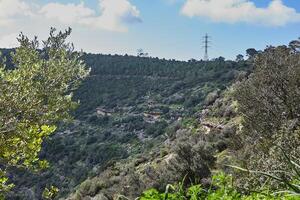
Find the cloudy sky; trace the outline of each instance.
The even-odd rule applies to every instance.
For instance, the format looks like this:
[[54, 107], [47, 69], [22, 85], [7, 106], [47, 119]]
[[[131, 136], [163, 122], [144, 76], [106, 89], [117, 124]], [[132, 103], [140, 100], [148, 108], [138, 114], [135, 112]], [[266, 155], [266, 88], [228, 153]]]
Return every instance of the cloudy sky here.
[[37, 35], [41, 40], [46, 38], [50, 28], [64, 29], [70, 26], [74, 30], [70, 39], [74, 44], [76, 48], [88, 52], [110, 54], [136, 54], [137, 49], [142, 48], [153, 57], [170, 58], [185, 60], [192, 58], [199, 59], [203, 57], [202, 38], [207, 32], [211, 37], [212, 43], [209, 51], [210, 57], [222, 56], [231, 59], [240, 53], [244, 53], [247, 48], [251, 47], [262, 49], [267, 45], [287, 44], [291, 40], [300, 37], [300, 0], [0, 0], [0, 47], [13, 47], [17, 45], [16, 38], [21, 31], [30, 37]]

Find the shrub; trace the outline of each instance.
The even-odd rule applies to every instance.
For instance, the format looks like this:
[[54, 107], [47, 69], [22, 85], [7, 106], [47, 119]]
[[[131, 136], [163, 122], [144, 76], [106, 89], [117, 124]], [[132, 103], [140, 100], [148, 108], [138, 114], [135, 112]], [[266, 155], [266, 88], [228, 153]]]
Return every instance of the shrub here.
[[232, 184], [232, 176], [223, 174], [224, 173], [220, 173], [213, 176], [211, 185], [208, 187], [204, 187], [201, 185], [194, 185], [187, 188], [183, 187], [182, 182], [174, 186], [172, 185], [168, 185], [164, 193], [159, 192], [155, 189], [151, 189], [146, 191], [141, 195], [140, 200], [187, 200], [185, 199], [194, 200], [201, 200], [205, 199], [210, 200], [217, 200], [221, 199], [226, 200], [262, 200], [260, 199], [269, 200], [278, 200], [285, 199], [296, 200], [298, 197], [292, 197], [288, 195], [280, 194], [274, 195], [270, 193], [271, 192], [267, 190], [260, 192], [255, 192], [248, 194], [243, 194], [236, 190]]
[[[243, 161], [239, 164], [244, 168], [254, 171], [261, 171], [272, 174], [290, 181], [295, 177], [295, 173], [291, 170], [290, 165], [285, 158], [283, 151], [290, 157], [296, 160], [300, 159], [299, 149], [300, 143], [300, 129], [299, 125], [300, 113], [300, 52], [295, 51], [285, 46], [269, 47], [262, 53], [256, 56], [254, 73], [250, 75], [248, 79], [240, 83], [237, 87], [234, 95], [238, 103], [238, 109], [240, 114], [243, 118], [242, 123], [243, 127], [242, 132], [242, 141], [243, 147], [237, 155], [237, 159]], [[286, 190], [286, 185], [257, 174], [249, 173], [247, 174], [238, 174], [239, 178], [237, 182], [239, 186], [248, 190], [257, 189], [267, 183], [273, 189], [281, 188]]]

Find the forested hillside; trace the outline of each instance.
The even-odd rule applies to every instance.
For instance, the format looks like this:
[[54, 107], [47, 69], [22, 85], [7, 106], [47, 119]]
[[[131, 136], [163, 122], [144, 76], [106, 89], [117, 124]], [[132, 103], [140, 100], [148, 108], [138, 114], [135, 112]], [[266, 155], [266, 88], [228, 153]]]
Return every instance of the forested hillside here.
[[300, 0], [87, 0], [0, 0], [0, 200], [300, 200]]
[[[203, 108], [214, 102], [226, 87], [230, 85], [235, 79], [245, 76], [252, 70], [248, 61], [226, 61], [220, 58], [208, 62], [200, 61], [193, 61], [187, 62], [154, 58], [148, 58], [129, 56], [84, 54], [82, 58], [91, 70], [90, 76], [86, 79], [80, 88], [75, 91], [75, 100], [80, 100], [80, 105], [73, 114], [75, 120], [59, 125], [59, 130], [44, 143], [40, 157], [49, 161], [50, 167], [40, 172], [30, 172], [17, 169], [12, 169], [11, 177], [16, 186], [8, 196], [8, 199], [40, 199], [44, 188], [54, 186], [60, 189], [58, 197], [65, 197], [81, 183], [89, 177], [93, 177], [99, 174], [109, 167], [114, 165], [114, 162], [126, 158], [127, 161], [138, 159], [142, 155], [147, 155], [158, 151], [157, 149], [169, 137], [174, 134], [174, 130], [179, 129], [182, 125], [187, 127], [195, 122], [196, 117]], [[159, 154], [164, 157], [164, 149]], [[8, 65], [11, 60], [7, 59]], [[9, 50], [5, 50], [6, 55]]]
[[248, 60], [254, 67], [253, 72], [248, 76], [244, 71], [235, 82], [224, 90], [209, 93], [206, 97], [201, 106], [197, 107], [198, 112], [193, 112], [168, 126], [163, 142], [158, 142], [147, 152], [139, 154], [131, 159], [121, 160], [112, 164], [93, 178], [89, 178], [78, 186], [73, 194], [67, 198], [71, 200], [90, 199], [117, 199], [166, 200], [189, 199], [193, 200], [210, 199], [214, 200], [221, 199], [232, 200], [236, 199], [255, 200], [259, 199], [274, 200], [284, 199], [291, 200], [298, 200], [300, 191], [299, 159], [300, 145], [299, 122], [299, 95], [300, 81], [299, 48], [300, 40], [291, 42], [289, 46], [269, 47]]
[[[7, 199], [35, 199], [104, 200], [117, 199], [166, 200], [189, 199], [193, 200], [210, 199], [236, 199], [255, 200], [260, 199], [275, 200], [280, 199], [297, 200], [300, 192], [299, 159], [300, 136], [299, 132], [300, 66], [300, 40], [294, 40], [288, 46], [268, 47], [245, 60], [225, 61], [222, 57], [209, 61], [197, 61], [193, 60], [188, 62], [131, 56], [82, 54], [82, 58], [91, 71], [80, 87], [75, 89], [73, 99], [79, 103], [77, 109], [72, 112], [73, 119], [56, 121], [58, 130], [45, 140], [38, 159], [32, 158], [30, 152], [36, 152], [36, 144], [25, 150], [24, 168], [18, 166], [19, 157], [15, 158], [12, 153], [12, 161], [17, 158], [16, 164], [5, 169], [9, 179], [1, 179], [2, 185], [7, 186], [7, 180], [15, 184], [11, 191], [5, 194]], [[32, 159], [32, 163], [40, 159], [43, 168], [28, 170], [28, 159]], [[66, 106], [67, 110], [76, 105], [67, 95], [65, 100], [55, 104]], [[49, 82], [38, 82], [43, 88], [52, 83], [51, 79], [40, 75], [37, 69], [38, 76], [33, 76], [34, 81], [41, 81], [35, 77], [41, 77]], [[15, 69], [15, 60], [8, 58], [5, 62], [9, 67], [4, 70]], [[8, 81], [11, 72], [28, 74], [22, 69], [8, 71]], [[3, 55], [9, 56], [10, 49], [5, 49]], [[22, 48], [16, 51], [18, 56], [22, 55]], [[81, 61], [75, 62], [82, 71]], [[35, 51], [33, 57], [44, 52]], [[53, 101], [61, 101], [59, 94]], [[55, 55], [50, 62], [57, 61]], [[55, 118], [58, 112], [51, 112]], [[61, 84], [62, 95], [65, 87]], [[47, 131], [55, 130], [42, 127]], [[82, 77], [87, 75], [84, 69]], [[16, 89], [22, 87], [16, 84]]]

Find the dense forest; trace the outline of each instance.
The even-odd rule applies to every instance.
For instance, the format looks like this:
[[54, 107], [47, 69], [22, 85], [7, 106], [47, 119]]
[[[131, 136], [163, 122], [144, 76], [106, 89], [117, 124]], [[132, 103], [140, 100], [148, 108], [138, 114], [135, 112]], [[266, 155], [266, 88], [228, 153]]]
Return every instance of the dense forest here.
[[[236, 61], [226, 60], [222, 57], [207, 61], [180, 61], [146, 57], [92, 54], [83, 53], [79, 59], [84, 62], [71, 60], [64, 66], [74, 66], [63, 70], [70, 70], [70, 77], [60, 84], [61, 90], [54, 97], [36, 93], [49, 101], [52, 106], [58, 104], [65, 107], [60, 115], [56, 116], [50, 108], [46, 117], [52, 117], [57, 127], [54, 134], [45, 137], [41, 151], [34, 149], [24, 153], [38, 153], [36, 157], [49, 163], [41, 169], [28, 169], [25, 164], [29, 162], [35, 163], [35, 157], [25, 157], [24, 167], [18, 167], [19, 160], [9, 166], [6, 172], [10, 182], [16, 185], [5, 192], [5, 199], [68, 199], [72, 200], [89, 199], [99, 200], [120, 199], [134, 199], [138, 197], [142, 200], [181, 199], [298, 199], [300, 194], [299, 157], [300, 135], [299, 131], [300, 101], [300, 64], [299, 40], [295, 40], [288, 46], [268, 47], [263, 51], [248, 54], [248, 60], [243, 60], [240, 55]], [[20, 61], [28, 49], [32, 50], [32, 44], [23, 38], [25, 48], [1, 50], [8, 71], [18, 71], [18, 65], [29, 65]], [[68, 56], [75, 56], [62, 48], [51, 52], [53, 40], [49, 40], [49, 45], [43, 50], [32, 51], [30, 55], [38, 61], [35, 56], [41, 54], [42, 59], [49, 60], [55, 64], [60, 63]], [[73, 98], [60, 98], [65, 92], [65, 85], [72, 80], [82, 79], [82, 84], [76, 84], [72, 90]], [[65, 109], [70, 113], [68, 120], [56, 120], [65, 115]], [[46, 80], [44, 87], [53, 82], [44, 77], [40, 84]], [[85, 63], [86, 68], [90, 68], [89, 76], [80, 64]], [[57, 35], [64, 39], [69, 35], [67, 31], [65, 35]], [[15, 56], [11, 57], [11, 52], [16, 52]], [[32, 76], [34, 84], [37, 76]], [[68, 107], [76, 107], [71, 112]], [[5, 165], [1, 159], [0, 166]], [[53, 90], [53, 96], [58, 91]]]

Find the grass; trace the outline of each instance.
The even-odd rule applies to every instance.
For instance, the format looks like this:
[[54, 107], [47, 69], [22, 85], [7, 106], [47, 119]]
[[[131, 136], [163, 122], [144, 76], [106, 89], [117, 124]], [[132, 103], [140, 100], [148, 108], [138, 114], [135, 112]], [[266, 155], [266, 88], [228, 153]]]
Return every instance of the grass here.
[[155, 189], [151, 189], [144, 192], [138, 200], [221, 200], [219, 199], [226, 200], [279, 200], [283, 199], [290, 200], [296, 200], [300, 198], [299, 194], [284, 191], [278, 192], [271, 191], [267, 189], [262, 191], [253, 193], [245, 194], [241, 193], [234, 187], [233, 182], [232, 176], [224, 173], [218, 173], [212, 177], [212, 182], [208, 188], [206, 188], [201, 185], [193, 185], [185, 189], [181, 183], [174, 185], [168, 185], [165, 192], [160, 192]]

